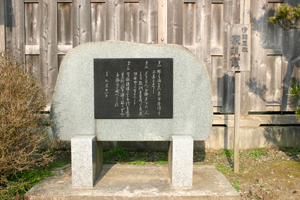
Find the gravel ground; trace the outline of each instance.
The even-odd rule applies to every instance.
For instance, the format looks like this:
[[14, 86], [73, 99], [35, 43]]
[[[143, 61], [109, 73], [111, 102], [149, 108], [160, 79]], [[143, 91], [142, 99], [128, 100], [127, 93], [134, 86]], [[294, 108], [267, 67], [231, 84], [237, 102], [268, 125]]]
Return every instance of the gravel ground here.
[[[233, 172], [233, 150], [228, 150], [220, 152], [194, 152], [194, 165], [215, 165], [219, 171], [223, 173], [236, 190], [240, 193], [242, 199], [256, 199], [277, 200], [296, 199], [300, 200], [300, 149], [282, 148], [284, 149], [255, 149], [254, 150], [241, 152], [240, 157], [240, 172], [238, 173]], [[153, 164], [167, 164], [167, 152], [156, 152], [152, 151], [144, 152], [127, 152], [119, 149], [118, 151], [105, 153], [104, 164], [134, 164], [138, 165]], [[70, 150], [66, 151], [58, 151], [55, 153], [57, 160], [70, 161]]]

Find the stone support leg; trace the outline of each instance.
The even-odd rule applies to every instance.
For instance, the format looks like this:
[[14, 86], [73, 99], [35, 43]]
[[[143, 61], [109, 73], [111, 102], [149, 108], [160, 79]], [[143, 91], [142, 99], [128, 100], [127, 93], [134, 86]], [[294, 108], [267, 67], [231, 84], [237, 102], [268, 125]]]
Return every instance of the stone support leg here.
[[171, 136], [171, 141], [169, 147], [168, 163], [169, 165], [169, 173], [171, 181], [172, 186], [178, 187], [191, 186], [192, 186], [193, 180], [193, 139], [191, 136], [187, 135], [175, 135]]
[[96, 136], [92, 135], [77, 135], [71, 139], [71, 145], [72, 167], [72, 187], [93, 187], [103, 167], [103, 142], [97, 141]]

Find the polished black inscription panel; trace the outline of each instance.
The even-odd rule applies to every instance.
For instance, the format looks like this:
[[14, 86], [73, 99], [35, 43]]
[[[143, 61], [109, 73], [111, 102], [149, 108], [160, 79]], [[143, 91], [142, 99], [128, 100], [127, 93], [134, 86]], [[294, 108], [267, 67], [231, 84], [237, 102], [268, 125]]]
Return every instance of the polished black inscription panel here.
[[136, 119], [159, 118], [173, 118], [173, 58], [152, 58], [130, 59], [126, 59], [94, 59], [94, 85], [95, 119]]

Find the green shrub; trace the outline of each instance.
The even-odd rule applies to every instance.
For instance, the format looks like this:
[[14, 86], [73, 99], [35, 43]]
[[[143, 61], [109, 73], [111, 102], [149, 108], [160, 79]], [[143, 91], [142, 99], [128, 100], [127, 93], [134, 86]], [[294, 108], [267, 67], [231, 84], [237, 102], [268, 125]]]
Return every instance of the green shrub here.
[[[51, 160], [51, 156], [43, 153], [38, 152], [39, 144], [42, 141], [47, 130], [41, 124], [45, 121], [44, 117], [40, 112], [46, 107], [46, 97], [40, 84], [36, 78], [29, 72], [29, 67], [20, 61], [14, 54], [14, 52], [4, 51], [6, 52], [0, 52], [0, 135], [0, 188], [4, 188], [10, 184], [8, 178], [13, 176], [17, 177], [18, 172], [32, 169], [34, 167], [38, 167], [46, 165]], [[22, 184], [27, 185], [24, 182]]]

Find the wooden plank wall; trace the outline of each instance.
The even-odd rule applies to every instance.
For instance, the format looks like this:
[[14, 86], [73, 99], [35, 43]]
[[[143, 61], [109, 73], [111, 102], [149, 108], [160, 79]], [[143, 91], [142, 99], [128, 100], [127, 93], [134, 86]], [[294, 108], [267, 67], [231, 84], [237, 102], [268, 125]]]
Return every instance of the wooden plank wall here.
[[[229, 54], [227, 46], [229, 41], [231, 24], [252, 24], [251, 45], [251, 72], [242, 72], [241, 114], [246, 115], [250, 112], [273, 111], [292, 111], [293, 105], [287, 97], [289, 82], [300, 75], [299, 64], [299, 31], [295, 30], [284, 32], [267, 22], [268, 17], [274, 14], [275, 10], [282, 1], [278, 0], [10, 0], [5, 7], [5, 16], [0, 14], [0, 49], [4, 39], [6, 48], [18, 49], [21, 57], [27, 63], [32, 63], [32, 70], [41, 81], [46, 84], [46, 91], [50, 102], [61, 62], [66, 52], [76, 46], [91, 41], [119, 40], [143, 43], [169, 43], [183, 45], [200, 58], [205, 64], [211, 79], [212, 91], [212, 101], [214, 108], [214, 112], [229, 113], [234, 113], [234, 75], [227, 70]], [[300, 0], [283, 0], [295, 6]], [[3, 11], [4, 0], [0, 0], [0, 7]], [[5, 21], [5, 31], [1, 31]]]

